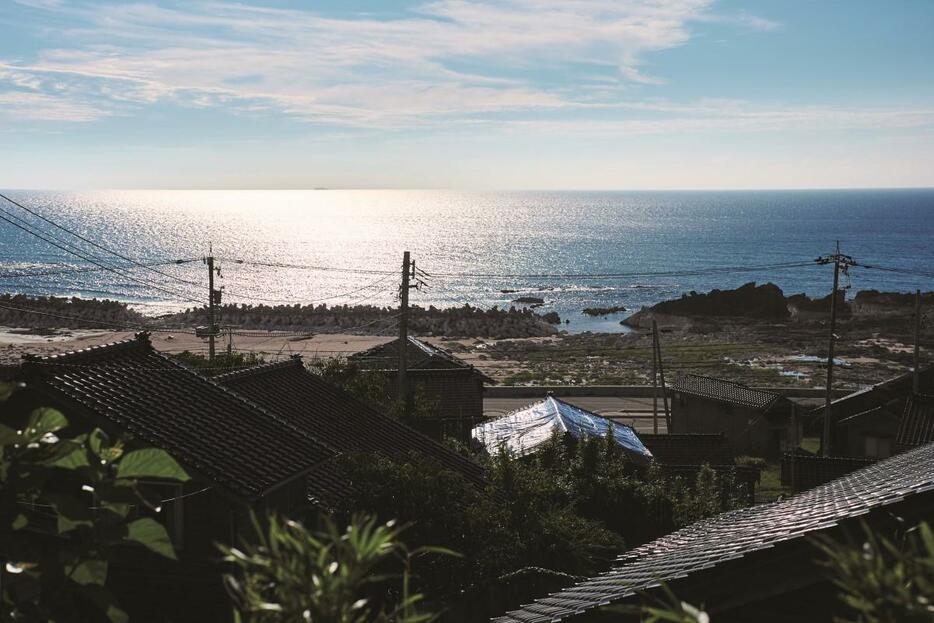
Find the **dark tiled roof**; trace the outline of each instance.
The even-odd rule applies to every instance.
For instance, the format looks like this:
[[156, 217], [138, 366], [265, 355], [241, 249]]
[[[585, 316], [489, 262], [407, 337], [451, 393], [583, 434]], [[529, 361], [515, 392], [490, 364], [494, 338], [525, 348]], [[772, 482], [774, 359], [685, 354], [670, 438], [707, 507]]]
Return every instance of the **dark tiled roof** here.
[[638, 433], [639, 437], [652, 453], [656, 461], [661, 464], [674, 465], [700, 465], [705, 463], [711, 465], [729, 465], [734, 463], [734, 458], [730, 450], [723, 433], [654, 434], [644, 433]]
[[672, 385], [670, 390], [755, 409], [766, 410], [770, 408], [781, 399], [780, 395], [770, 392], [751, 388], [739, 383], [700, 375], [687, 374], [679, 376]]
[[255, 500], [332, 456], [333, 452], [267, 411], [155, 351], [145, 333], [135, 339], [48, 357], [28, 356], [23, 365], [23, 377], [36, 389], [83, 409], [152, 446], [165, 449], [186, 467], [237, 497], [249, 501]]
[[[878, 407], [890, 404], [894, 401], [904, 401], [911, 395], [913, 387], [913, 372], [908, 372], [897, 376], [832, 401], [831, 406], [833, 418], [836, 422], [851, 416], [869, 411]], [[934, 391], [934, 366], [919, 369], [919, 381], [921, 392]], [[825, 406], [818, 406], [812, 413], [823, 414]], [[904, 403], [898, 402], [897, 406], [899, 411]]]
[[[796, 453], [794, 459], [794, 486], [797, 491], [803, 491], [823, 484], [867, 466], [875, 462], [876, 459], [847, 457], [826, 457]], [[792, 486], [791, 467], [791, 454], [787, 453], [783, 455], [781, 466], [781, 483], [785, 486]]]
[[929, 444], [861, 469], [832, 482], [784, 500], [729, 512], [701, 521], [621, 555], [615, 568], [494, 620], [503, 623], [518, 621], [529, 623], [556, 621], [634, 596], [636, 592], [657, 586], [659, 581], [672, 582], [698, 574], [722, 571], [752, 553], [770, 549], [777, 557], [786, 545], [878, 508], [896, 504], [914, 496], [934, 497], [934, 444]]
[[[484, 483], [484, 474], [480, 466], [409, 427], [381, 413], [307, 370], [298, 356], [286, 361], [263, 365], [215, 377], [217, 382], [249, 400], [261, 404], [278, 416], [339, 453], [364, 452], [380, 453], [391, 458], [402, 459], [414, 452], [433, 460], [442, 466], [460, 473], [472, 483]], [[324, 502], [332, 501], [340, 492], [344, 479], [332, 474], [336, 482], [311, 474], [309, 483], [310, 491]], [[337, 468], [321, 466], [321, 470]]]
[[[448, 351], [413, 337], [409, 336], [407, 346], [407, 369], [412, 371], [425, 370], [430, 370], [435, 372], [447, 370], [454, 372], [470, 372], [481, 378], [486, 383], [492, 384], [496, 382], [485, 375], [471, 365], [461, 360]], [[363, 369], [398, 370], [399, 344], [399, 339], [397, 339], [350, 356], [350, 360], [357, 361]]]
[[927, 443], [934, 442], [934, 396], [915, 394], [907, 402], [896, 437], [896, 444], [901, 448], [907, 448]]

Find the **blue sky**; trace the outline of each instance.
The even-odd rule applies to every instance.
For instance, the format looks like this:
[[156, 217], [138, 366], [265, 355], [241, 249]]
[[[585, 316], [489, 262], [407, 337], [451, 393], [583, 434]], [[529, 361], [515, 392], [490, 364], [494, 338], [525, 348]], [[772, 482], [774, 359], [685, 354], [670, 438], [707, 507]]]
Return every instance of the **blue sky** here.
[[881, 2], [814, 0], [462, 0], [384, 1], [212, 0], [112, 2], [101, 0], [3, 0], [0, 4], [0, 188], [248, 188], [391, 187], [642, 189], [663, 188], [780, 188], [934, 186], [934, 3], [928, 0]]

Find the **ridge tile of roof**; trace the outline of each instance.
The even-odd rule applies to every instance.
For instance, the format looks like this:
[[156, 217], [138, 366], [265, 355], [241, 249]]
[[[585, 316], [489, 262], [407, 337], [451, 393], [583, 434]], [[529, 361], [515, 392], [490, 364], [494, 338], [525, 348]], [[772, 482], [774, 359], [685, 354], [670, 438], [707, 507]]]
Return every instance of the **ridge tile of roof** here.
[[558, 621], [633, 596], [639, 591], [657, 586], [659, 582], [672, 581], [716, 568], [756, 552], [776, 547], [837, 525], [841, 522], [919, 495], [934, 496], [934, 442], [873, 464], [788, 499], [727, 512], [701, 521], [622, 554], [613, 569], [494, 619], [497, 623]]
[[166, 450], [184, 466], [242, 500], [253, 501], [296, 478], [335, 453], [268, 411], [174, 361], [154, 349], [144, 332], [134, 339], [50, 356], [26, 356], [21, 372], [28, 385], [89, 413], [150, 445]]
[[[459, 473], [470, 482], [482, 487], [485, 482], [484, 470], [479, 465], [406, 425], [380, 412], [306, 369], [298, 356], [287, 361], [262, 365], [215, 377], [219, 383], [244, 398], [266, 406], [272, 412], [339, 453], [367, 452], [376, 453], [403, 461], [413, 452], [429, 459], [441, 466]], [[334, 466], [312, 472], [308, 490], [323, 502], [330, 503], [342, 491], [343, 481], [329, 482], [334, 478], [343, 478]], [[315, 478], [317, 471], [330, 474], [329, 478]]]
[[[462, 360], [447, 350], [431, 344], [412, 336], [408, 336], [407, 353], [409, 370], [416, 371], [421, 368], [436, 370], [443, 369], [449, 369], [453, 371], [469, 371], [479, 376], [487, 383], [491, 384], [496, 382], [474, 366]], [[368, 358], [379, 358], [387, 360], [387, 364], [379, 366], [394, 370], [397, 365], [395, 360], [398, 356], [398, 350], [399, 338], [393, 340], [350, 356], [349, 359], [363, 362]]]
[[671, 386], [671, 390], [719, 401], [762, 410], [767, 410], [782, 398], [779, 394], [749, 387], [740, 383], [706, 376], [691, 374], [683, 374], [677, 378]]

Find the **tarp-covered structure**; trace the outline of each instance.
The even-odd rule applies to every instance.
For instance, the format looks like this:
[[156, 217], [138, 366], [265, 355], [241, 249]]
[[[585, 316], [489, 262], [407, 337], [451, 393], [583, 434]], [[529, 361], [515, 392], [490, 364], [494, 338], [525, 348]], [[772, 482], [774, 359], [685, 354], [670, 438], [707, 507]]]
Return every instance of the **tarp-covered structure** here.
[[631, 427], [615, 422], [550, 396], [525, 408], [475, 427], [471, 436], [493, 455], [503, 449], [517, 457], [532, 454], [550, 439], [554, 433], [569, 434], [578, 439], [593, 437], [605, 437], [611, 428], [616, 443], [634, 462], [645, 463], [651, 459], [652, 455]]

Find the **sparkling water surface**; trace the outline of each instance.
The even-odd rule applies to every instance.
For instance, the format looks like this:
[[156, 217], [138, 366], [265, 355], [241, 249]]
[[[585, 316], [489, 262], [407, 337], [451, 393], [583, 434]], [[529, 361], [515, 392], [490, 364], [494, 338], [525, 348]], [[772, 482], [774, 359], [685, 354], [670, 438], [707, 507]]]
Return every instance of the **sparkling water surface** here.
[[[583, 308], [621, 305], [633, 310], [685, 292], [734, 287], [750, 281], [777, 283], [786, 292], [826, 296], [832, 279], [830, 267], [767, 268], [745, 273], [713, 273], [681, 276], [645, 275], [596, 279], [518, 276], [536, 274], [653, 273], [808, 261], [832, 251], [836, 241], [859, 262], [909, 270], [934, 271], [934, 190], [911, 190], [676, 192], [478, 192], [386, 190], [230, 191], [102, 191], [88, 192], [10, 191], [5, 193], [43, 216], [125, 256], [141, 260], [198, 258], [212, 251], [221, 267], [225, 302], [254, 303], [396, 304], [399, 275], [247, 265], [236, 260], [399, 272], [403, 250], [409, 250], [427, 285], [411, 295], [412, 304], [507, 306], [518, 296], [539, 296], [547, 301], [540, 311], [555, 311], [571, 321], [568, 330], [620, 330], [620, 315], [594, 319], [580, 314]], [[0, 288], [8, 292], [110, 298], [128, 301], [152, 314], [187, 307], [206, 299], [207, 273], [201, 262], [159, 268], [177, 280], [144, 269], [130, 272], [145, 284], [108, 272], [17, 278], [11, 274], [90, 265], [0, 220]], [[850, 278], [853, 291], [871, 288], [893, 290], [934, 289], [934, 278], [854, 268]], [[5, 202], [0, 209], [23, 218], [48, 236], [79, 246], [83, 254], [121, 265], [127, 264]]]

